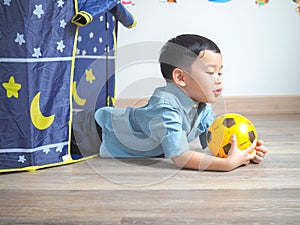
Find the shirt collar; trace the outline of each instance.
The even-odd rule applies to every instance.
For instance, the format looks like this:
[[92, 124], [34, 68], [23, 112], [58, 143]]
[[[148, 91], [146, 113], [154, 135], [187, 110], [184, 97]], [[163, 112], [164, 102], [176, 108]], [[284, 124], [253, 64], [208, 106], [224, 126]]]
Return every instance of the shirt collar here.
[[[183, 92], [177, 85], [170, 81], [167, 81], [167, 84], [165, 90], [170, 93], [174, 95], [179, 101], [183, 108], [186, 113], [188, 113], [194, 108], [198, 108], [199, 104], [198, 102], [196, 102]], [[206, 104], [204, 103], [200, 103], [201, 106], [201, 110], [203, 109]]]

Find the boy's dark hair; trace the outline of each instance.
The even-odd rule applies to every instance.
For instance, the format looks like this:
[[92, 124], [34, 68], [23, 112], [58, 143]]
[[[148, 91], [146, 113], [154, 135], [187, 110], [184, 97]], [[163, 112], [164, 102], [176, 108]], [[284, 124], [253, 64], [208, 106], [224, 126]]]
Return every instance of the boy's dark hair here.
[[204, 50], [210, 50], [217, 53], [222, 53], [218, 47], [214, 42], [209, 39], [202, 36], [191, 34], [183, 34], [171, 39], [162, 47], [159, 59], [162, 74], [166, 80], [172, 80], [172, 73], [175, 68], [179, 68], [189, 72], [192, 64], [197, 57], [198, 57], [200, 52]]

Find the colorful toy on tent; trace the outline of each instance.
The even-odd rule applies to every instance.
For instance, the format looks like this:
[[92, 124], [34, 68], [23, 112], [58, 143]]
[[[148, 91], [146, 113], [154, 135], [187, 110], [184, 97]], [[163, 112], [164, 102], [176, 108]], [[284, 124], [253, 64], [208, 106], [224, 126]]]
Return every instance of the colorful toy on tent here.
[[130, 5], [134, 6], [135, 4], [135, 2], [130, 0], [123, 0], [121, 1], [122, 5], [127, 6], [132, 6]]
[[293, 2], [297, 3], [297, 5], [295, 9], [299, 16], [300, 14], [300, 0], [293, 0]]
[[223, 3], [231, 1], [232, 0], [209, 0], [207, 1], [219, 3]]
[[237, 143], [237, 147], [242, 150], [244, 150], [251, 146], [254, 140], [257, 139], [257, 135], [256, 130], [253, 124], [250, 120], [243, 116], [239, 114], [232, 113], [228, 113], [221, 116], [214, 120], [208, 130], [206, 139], [207, 139], [208, 146], [210, 150], [215, 156], [223, 158], [227, 157], [227, 155], [231, 147], [231, 137], [234, 133], [236, 135]]
[[172, 4], [177, 3], [177, 0], [159, 0], [160, 3], [165, 3]]
[[255, 3], [259, 6], [264, 6], [269, 3], [269, 0], [256, 0]]

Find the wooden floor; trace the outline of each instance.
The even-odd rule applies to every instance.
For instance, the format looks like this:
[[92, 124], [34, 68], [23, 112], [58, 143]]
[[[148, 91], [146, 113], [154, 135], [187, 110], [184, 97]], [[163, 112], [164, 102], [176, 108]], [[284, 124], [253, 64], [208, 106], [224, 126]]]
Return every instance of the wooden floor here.
[[[147, 224], [151, 225], [162, 224], [265, 224], [300, 224], [300, 113], [292, 115], [247, 115], [257, 127], [259, 136], [265, 140], [265, 144], [269, 149], [269, 153], [262, 164], [258, 165], [253, 164], [239, 168], [231, 172], [202, 172], [176, 169], [169, 161], [161, 159], [127, 160], [105, 159], [96, 158], [84, 162], [31, 172], [0, 174], [0, 224]], [[192, 143], [191, 148], [196, 148], [196, 143]]]

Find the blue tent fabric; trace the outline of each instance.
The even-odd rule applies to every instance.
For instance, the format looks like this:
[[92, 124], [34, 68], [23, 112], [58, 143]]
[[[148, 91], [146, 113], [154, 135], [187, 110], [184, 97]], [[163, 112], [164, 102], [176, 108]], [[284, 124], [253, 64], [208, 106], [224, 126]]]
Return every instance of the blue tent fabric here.
[[0, 170], [29, 167], [62, 162], [69, 159], [68, 152], [68, 140], [70, 113], [70, 82], [71, 77], [73, 48], [76, 27], [71, 23], [71, 19], [74, 14], [74, 5], [73, 1], [13, 0], [0, 1]]
[[131, 28], [135, 26], [136, 24], [136, 20], [134, 16], [121, 4], [118, 4], [110, 10], [110, 12], [115, 18], [118, 21], [124, 26], [128, 28]]
[[115, 69], [115, 24], [114, 17], [108, 12], [103, 14], [96, 20], [84, 27], [79, 27], [78, 41], [77, 45], [75, 67], [74, 80], [76, 83], [76, 94], [82, 101], [78, 101], [78, 98], [73, 97], [73, 109], [76, 111], [88, 109], [96, 109], [108, 105], [113, 106], [114, 95], [115, 73], [114, 75]]
[[[98, 108], [105, 106], [114, 106], [115, 82], [115, 70], [114, 66], [115, 62], [115, 22], [114, 18], [110, 13], [106, 12], [88, 25], [79, 27], [76, 54], [75, 68], [73, 86], [73, 104], [74, 120], [76, 120], [75, 114], [79, 111], [85, 110], [88, 111], [93, 111]], [[95, 145], [90, 149], [83, 148], [77, 149], [71, 149], [72, 157], [74, 159], [80, 159], [88, 156], [98, 154], [100, 146], [96, 147], [96, 140]], [[74, 122], [72, 125], [72, 131], [80, 130], [80, 123]], [[91, 125], [90, 130], [95, 130], [92, 124]]]
[[[112, 13], [109, 11], [115, 7], [120, 7], [119, 2], [114, 0], [99, 1], [87, 0], [70, 1], [64, 0], [51, 1], [35, 0], [5, 0], [0, 2], [0, 172], [31, 170], [69, 163], [87, 159], [90, 155], [72, 155], [70, 144], [72, 113], [81, 110], [98, 108], [109, 105], [114, 107], [115, 81], [115, 57], [116, 35], [116, 22], [120, 19], [124, 24], [134, 17], [126, 13], [122, 7]], [[93, 15], [93, 21], [86, 26], [76, 27], [73, 20], [79, 10], [86, 10]], [[93, 7], [95, 2], [108, 4], [106, 8]]]
[[117, 0], [78, 0], [78, 11], [85, 11], [89, 13], [94, 18], [98, 18], [103, 14], [107, 12], [111, 9], [118, 4], [119, 1]]

